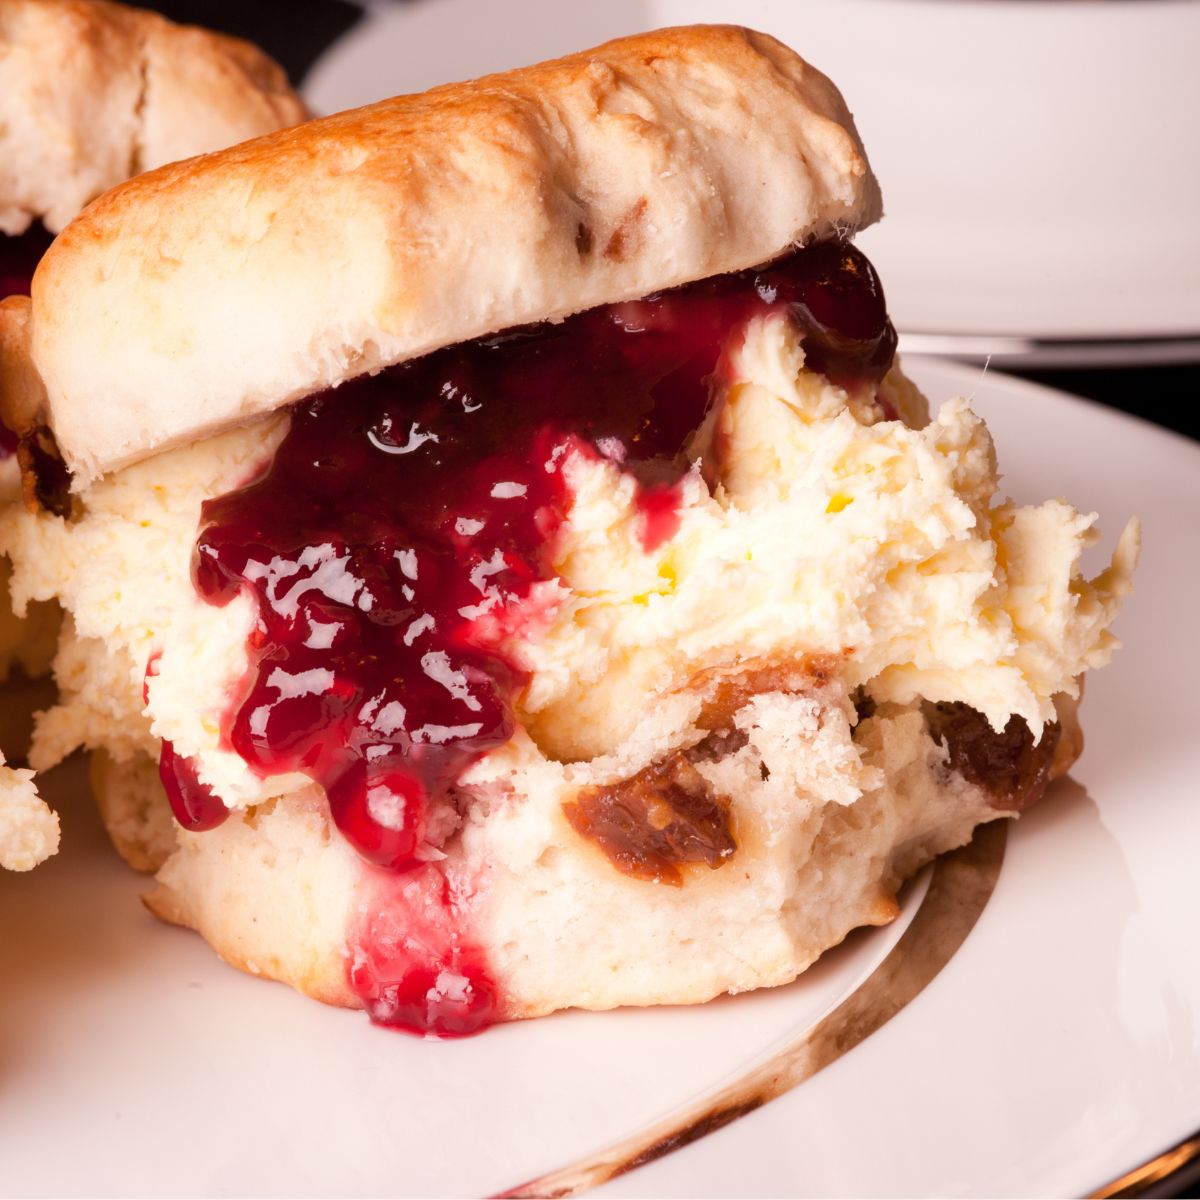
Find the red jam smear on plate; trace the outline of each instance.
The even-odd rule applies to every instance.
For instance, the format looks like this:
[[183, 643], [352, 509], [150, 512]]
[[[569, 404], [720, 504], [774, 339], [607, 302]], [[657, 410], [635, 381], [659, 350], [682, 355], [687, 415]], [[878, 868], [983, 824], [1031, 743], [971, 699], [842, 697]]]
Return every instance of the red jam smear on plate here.
[[[537, 586], [551, 580], [554, 541], [573, 504], [563, 465], [571, 453], [608, 458], [637, 480], [644, 547], [651, 551], [676, 532], [686, 445], [709, 411], [712, 377], [729, 336], [754, 315], [782, 308], [802, 327], [807, 363], [840, 384], [879, 383], [892, 361], [896, 341], [877, 276], [866, 258], [849, 244], [829, 240], [794, 252], [765, 267], [708, 279], [644, 299], [590, 310], [568, 319], [458, 345], [309, 398], [293, 410], [290, 427], [265, 473], [247, 486], [206, 503], [193, 563], [194, 584], [205, 601], [222, 606], [241, 593], [253, 597], [258, 619], [249, 641], [249, 667], [227, 721], [227, 741], [261, 776], [300, 771], [324, 786], [336, 826], [367, 861], [411, 881], [442, 873], [426, 861], [432, 823], [443, 833], [459, 818], [455, 785], [467, 768], [514, 733], [513, 700], [527, 677], [501, 647], [512, 635], [533, 634], [551, 616]], [[423, 964], [380, 952], [376, 932], [361, 930], [353, 986], [377, 1019], [404, 1028], [456, 1033], [491, 1019], [494, 992], [481, 956], [455, 934], [435, 940]], [[467, 979], [473, 998], [454, 1019], [437, 1017], [429, 975]], [[169, 791], [186, 792], [193, 785], [175, 761], [162, 773]], [[208, 798], [175, 797], [175, 814], [212, 813]], [[423, 893], [428, 911], [438, 911], [431, 882]]]

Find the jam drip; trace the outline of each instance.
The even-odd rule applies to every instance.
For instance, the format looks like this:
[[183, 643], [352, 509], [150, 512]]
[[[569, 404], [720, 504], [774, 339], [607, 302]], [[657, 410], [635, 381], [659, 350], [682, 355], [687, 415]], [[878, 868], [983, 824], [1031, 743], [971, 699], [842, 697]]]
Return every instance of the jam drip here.
[[161, 748], [159, 766], [160, 777], [170, 802], [173, 814], [183, 828], [196, 832], [210, 830], [220, 825], [228, 817], [228, 809], [209, 786], [200, 781], [194, 762], [189, 758], [177, 755], [171, 741], [163, 741]]
[[[709, 381], [729, 335], [752, 315], [783, 308], [802, 326], [807, 361], [840, 383], [879, 382], [891, 362], [896, 341], [873, 268], [854, 247], [830, 241], [796, 252], [765, 268], [718, 277], [638, 301], [598, 308], [569, 319], [449, 348], [311, 398], [294, 409], [288, 432], [262, 478], [205, 505], [192, 574], [201, 597], [218, 606], [245, 592], [254, 599], [258, 619], [248, 642], [250, 665], [225, 728], [230, 745], [260, 774], [301, 771], [324, 786], [335, 823], [365, 859], [390, 871], [428, 873], [429, 846], [443, 840], [459, 821], [453, 787], [466, 768], [513, 733], [512, 700], [526, 676], [502, 649], [506, 639], [547, 621], [553, 545], [572, 501], [563, 466], [572, 453], [611, 460], [638, 480], [645, 546], [652, 548], [675, 533], [687, 440], [702, 423], [710, 402]], [[418, 1004], [391, 1000], [370, 1005], [379, 1019], [424, 1027]], [[474, 953], [457, 942], [434, 961], [452, 974]], [[365, 998], [370, 989], [362, 977], [354, 985]]]
[[458, 895], [448, 877], [432, 864], [401, 874], [377, 870], [370, 873], [359, 895], [354, 927], [350, 931], [349, 981], [373, 1021], [408, 1032], [429, 1034], [442, 1038], [467, 1036], [493, 1024], [498, 1016], [498, 994], [482, 952], [468, 943], [460, 933], [471, 897]]
[[[15, 295], [29, 295], [33, 273], [53, 238], [51, 234], [39, 223], [35, 223], [23, 234], [15, 236], [0, 235], [0, 299]], [[17, 452], [17, 435], [0, 421], [0, 460], [10, 458]]]

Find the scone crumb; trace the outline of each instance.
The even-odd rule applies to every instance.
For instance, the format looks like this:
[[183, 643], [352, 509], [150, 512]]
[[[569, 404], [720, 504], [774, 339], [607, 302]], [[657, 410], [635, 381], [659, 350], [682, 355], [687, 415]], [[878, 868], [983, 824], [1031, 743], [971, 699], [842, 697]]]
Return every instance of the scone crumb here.
[[59, 846], [60, 830], [58, 817], [38, 795], [32, 771], [9, 768], [0, 753], [0, 868], [16, 871], [28, 871], [54, 854]]

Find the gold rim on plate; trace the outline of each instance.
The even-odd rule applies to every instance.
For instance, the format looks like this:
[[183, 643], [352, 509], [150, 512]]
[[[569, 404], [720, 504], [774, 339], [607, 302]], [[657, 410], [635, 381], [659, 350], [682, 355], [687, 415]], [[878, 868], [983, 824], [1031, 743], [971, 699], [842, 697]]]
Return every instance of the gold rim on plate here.
[[936, 861], [925, 897], [907, 930], [872, 974], [829, 1013], [767, 1061], [724, 1088], [592, 1156], [499, 1193], [500, 1197], [570, 1197], [660, 1158], [726, 1126], [794, 1088], [862, 1042], [916, 997], [953, 957], [974, 926], [994, 890], [1004, 856], [1008, 821], [998, 820], [979, 828], [970, 843]]

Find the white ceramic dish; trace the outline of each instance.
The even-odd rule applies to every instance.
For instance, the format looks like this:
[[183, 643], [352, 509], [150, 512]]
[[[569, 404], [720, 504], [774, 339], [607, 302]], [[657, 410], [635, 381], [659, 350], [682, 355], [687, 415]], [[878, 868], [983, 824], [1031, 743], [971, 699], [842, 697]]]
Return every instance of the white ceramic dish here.
[[[1084, 714], [1089, 746], [1076, 772], [1012, 830], [997, 889], [963, 946], [918, 997], [861, 1045], [760, 1111], [599, 1189], [609, 1195], [1069, 1194], [1096, 1188], [1200, 1126], [1200, 945], [1195, 924], [1200, 908], [1200, 752], [1188, 695], [1200, 668], [1194, 599], [1200, 590], [1200, 447], [1127, 417], [1010, 378], [924, 361], [913, 372], [934, 400], [966, 391], [993, 426], [1011, 493], [1028, 500], [1062, 493], [1103, 513], [1110, 538], [1130, 511], [1144, 515], [1147, 542], [1137, 590], [1118, 626], [1129, 647], [1091, 681]], [[63, 854], [29, 876], [0, 876], [0, 1193], [16, 1195], [484, 1195], [590, 1157], [760, 1066], [862, 983], [889, 951], [922, 901], [921, 885], [910, 891], [901, 923], [853, 938], [794, 986], [689, 1009], [560, 1015], [452, 1043], [423, 1042], [371, 1027], [360, 1014], [330, 1010], [224, 967], [196, 936], [156, 924], [136, 903], [140, 882], [107, 854], [75, 766], [55, 782], [66, 829]]]
[[832, 77], [847, 96], [884, 189], [888, 218], [860, 239], [887, 284], [890, 310], [902, 332], [940, 337], [923, 349], [1062, 363], [1200, 361], [1200, 224], [1193, 216], [1200, 185], [1200, 71], [1195, 70], [1195, 49], [1200, 43], [1200, 4], [1181, 0], [1021, 2], [1006, 0], [611, 0], [603, 4], [564, 4], [559, 0], [426, 0], [373, 6], [370, 18], [325, 54], [308, 79], [307, 95], [318, 111], [328, 111], [569, 52], [628, 32], [687, 22], [734, 21], [776, 34]]

